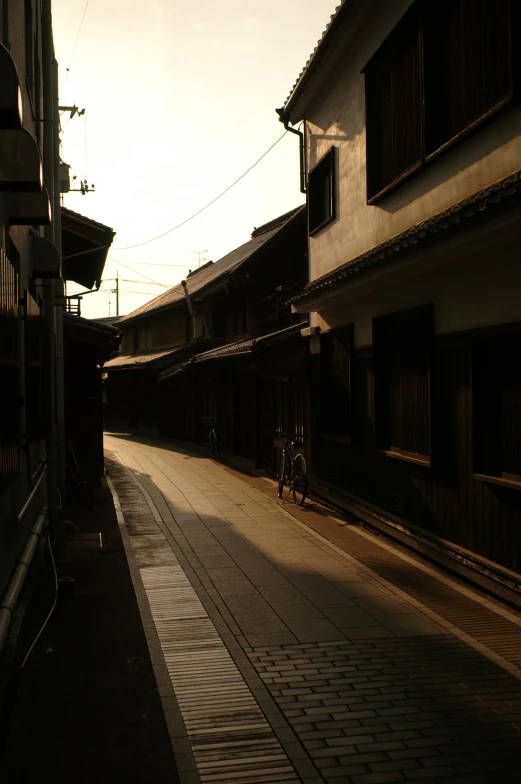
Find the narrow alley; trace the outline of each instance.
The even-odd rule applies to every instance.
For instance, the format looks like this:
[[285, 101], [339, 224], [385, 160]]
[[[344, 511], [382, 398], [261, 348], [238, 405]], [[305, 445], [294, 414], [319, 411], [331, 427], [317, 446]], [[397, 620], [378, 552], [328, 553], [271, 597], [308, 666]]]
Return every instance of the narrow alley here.
[[373, 784], [389, 782], [471, 782], [477, 784], [518, 781], [521, 752], [521, 617], [358, 525], [337, 519], [310, 503], [303, 509], [276, 499], [273, 485], [267, 479], [239, 474], [198, 453], [171, 447], [168, 443], [113, 433], [105, 437], [108, 476], [181, 782], [302, 782], [306, 784]]

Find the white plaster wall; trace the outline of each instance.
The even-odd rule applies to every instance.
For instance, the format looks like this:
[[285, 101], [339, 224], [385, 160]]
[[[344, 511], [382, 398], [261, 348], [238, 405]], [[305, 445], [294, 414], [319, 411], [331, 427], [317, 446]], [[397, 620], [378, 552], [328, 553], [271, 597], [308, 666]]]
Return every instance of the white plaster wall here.
[[354, 323], [354, 346], [359, 347], [372, 344], [372, 318], [430, 302], [434, 303], [435, 315], [435, 333], [440, 335], [500, 324], [521, 322], [521, 241], [501, 248], [491, 249], [478, 256], [473, 255], [407, 279], [398, 281], [390, 276], [388, 281], [375, 290], [359, 296], [351, 295], [341, 305], [315, 315], [313, 322], [325, 330], [344, 324]]
[[312, 167], [332, 145], [338, 146], [337, 218], [310, 240], [310, 281], [316, 279], [362, 253], [510, 174], [521, 167], [521, 106], [508, 109], [398, 186], [375, 206], [367, 205], [366, 180], [365, 87], [362, 69], [410, 4], [412, 0], [365, 0], [353, 4], [349, 31], [335, 49], [344, 51], [340, 59], [332, 53], [292, 114], [293, 118], [306, 117], [308, 167]]

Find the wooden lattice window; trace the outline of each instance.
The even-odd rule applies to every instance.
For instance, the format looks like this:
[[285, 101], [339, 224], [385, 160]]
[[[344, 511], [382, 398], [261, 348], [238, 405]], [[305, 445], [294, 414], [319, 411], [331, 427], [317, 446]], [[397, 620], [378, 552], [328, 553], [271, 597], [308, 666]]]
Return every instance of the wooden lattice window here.
[[373, 319], [375, 407], [375, 441], [377, 449], [423, 463], [430, 463], [431, 447], [430, 372], [433, 336], [433, 309], [431, 305]]
[[321, 334], [320, 364], [321, 368], [321, 434], [344, 439], [349, 439], [351, 435], [351, 363], [352, 341], [353, 336], [352, 325]]
[[335, 218], [336, 211], [335, 196], [335, 148], [332, 146], [309, 173], [308, 180], [309, 233], [312, 234], [318, 231]]
[[473, 341], [472, 388], [474, 431], [474, 472], [478, 474], [521, 484], [521, 330], [513, 333], [499, 334], [478, 338]]
[[422, 161], [422, 99], [421, 76], [421, 47], [418, 4], [414, 5], [403, 18], [366, 67], [367, 147], [367, 176], [368, 198], [372, 198], [418, 167]]
[[433, 4], [425, 3], [423, 31], [424, 47], [426, 134], [426, 155], [432, 153], [511, 101], [513, 94], [512, 61], [510, 23], [510, 0], [442, 0]]
[[520, 4], [514, 0], [416, 0], [365, 67], [367, 139], [367, 194], [370, 203], [420, 167], [424, 162], [467, 133], [513, 100], [519, 76], [519, 56], [513, 45], [515, 28], [519, 26]]

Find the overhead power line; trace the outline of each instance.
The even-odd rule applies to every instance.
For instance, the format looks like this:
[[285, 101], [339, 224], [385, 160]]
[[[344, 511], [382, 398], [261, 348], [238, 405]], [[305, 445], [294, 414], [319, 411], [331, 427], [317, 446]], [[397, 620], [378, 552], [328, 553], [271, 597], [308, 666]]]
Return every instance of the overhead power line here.
[[144, 284], [150, 285], [160, 286], [164, 286], [167, 284], [154, 283], [151, 281], [147, 284], [147, 282], [142, 280], [137, 280], [120, 278], [120, 280], [121, 280], [128, 283], [137, 283], [141, 285], [146, 285]]
[[85, 16], [90, 0], [86, 0], [86, 4], [83, 13], [78, 31], [76, 37], [71, 54], [67, 68], [67, 72], [69, 71], [70, 67], [79, 37], [83, 24]]
[[132, 272], [139, 275], [146, 280], [150, 281], [150, 282], [165, 288], [169, 288], [169, 285], [157, 282], [139, 272], [139, 271], [133, 269], [127, 265], [111, 256], [108, 256], [111, 260], [119, 264]]
[[289, 131], [285, 131], [269, 149], [251, 166], [246, 171], [221, 193], [191, 216], [180, 223], [157, 236], [137, 244], [129, 246], [115, 248], [115, 250], [125, 250], [140, 247], [155, 241], [182, 227], [206, 210], [223, 196], [230, 190], [260, 163], [260, 162], [282, 139]]
[[144, 262], [133, 262], [127, 262], [133, 266], [155, 266], [170, 267], [191, 268], [194, 266], [193, 263], [183, 264], [170, 264], [166, 263]]

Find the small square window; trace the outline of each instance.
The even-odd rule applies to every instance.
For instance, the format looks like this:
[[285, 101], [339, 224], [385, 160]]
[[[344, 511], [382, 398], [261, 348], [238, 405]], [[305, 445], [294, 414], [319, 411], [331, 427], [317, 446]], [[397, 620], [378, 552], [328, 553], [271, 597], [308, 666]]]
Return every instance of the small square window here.
[[334, 172], [335, 168], [335, 148], [331, 147], [330, 149], [310, 172], [308, 178], [308, 200], [309, 222], [309, 233], [312, 235], [336, 217]]

